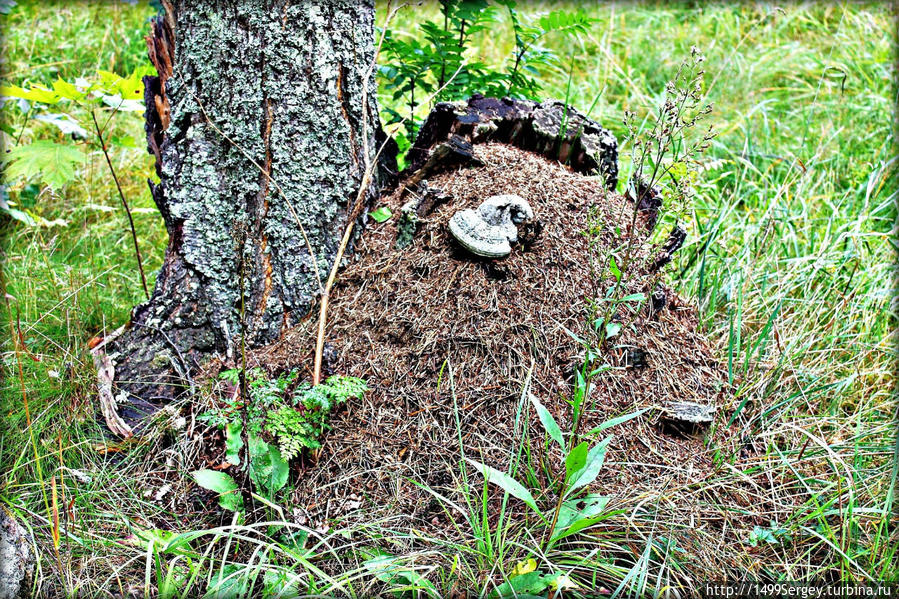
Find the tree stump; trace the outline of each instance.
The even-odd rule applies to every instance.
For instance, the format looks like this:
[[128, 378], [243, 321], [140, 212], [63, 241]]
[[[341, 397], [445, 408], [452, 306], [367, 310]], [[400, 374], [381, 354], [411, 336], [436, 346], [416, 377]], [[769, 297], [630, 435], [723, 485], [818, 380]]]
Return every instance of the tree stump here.
[[556, 100], [548, 100], [538, 104], [532, 101], [507, 98], [491, 98], [476, 94], [467, 101], [438, 103], [428, 116], [407, 156], [407, 173], [415, 173], [413, 183], [426, 177], [435, 169], [432, 158], [436, 152], [442, 163], [443, 143], [452, 140], [457, 148], [463, 140], [471, 143], [498, 142], [510, 144], [564, 163], [576, 172], [603, 175], [608, 189], [614, 189], [618, 180], [618, 142], [612, 133], [574, 108]]

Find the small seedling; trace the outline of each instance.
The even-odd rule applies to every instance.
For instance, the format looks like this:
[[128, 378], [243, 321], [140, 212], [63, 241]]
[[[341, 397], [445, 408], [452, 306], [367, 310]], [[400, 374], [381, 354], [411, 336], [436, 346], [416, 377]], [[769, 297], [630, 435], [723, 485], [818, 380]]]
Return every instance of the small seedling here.
[[[284, 373], [272, 379], [259, 367], [247, 372], [249, 398], [244, 403], [236, 394], [226, 401], [225, 406], [212, 409], [198, 416], [200, 421], [224, 430], [227, 462], [238, 469], [247, 468], [249, 477], [255, 486], [269, 498], [286, 485], [288, 475], [288, 462], [305, 449], [321, 448], [320, 436], [329, 428], [328, 420], [332, 409], [349, 399], [361, 397], [367, 389], [366, 382], [359, 378], [335, 375], [315, 387], [303, 382], [291, 391], [297, 377], [295, 372]], [[194, 473], [195, 480], [203, 487], [220, 493], [220, 506], [237, 511], [241, 506], [239, 502], [229, 497], [238, 487], [230, 475], [220, 472], [202, 470]], [[236, 386], [239, 380], [239, 370], [233, 369], [221, 373], [220, 378]]]

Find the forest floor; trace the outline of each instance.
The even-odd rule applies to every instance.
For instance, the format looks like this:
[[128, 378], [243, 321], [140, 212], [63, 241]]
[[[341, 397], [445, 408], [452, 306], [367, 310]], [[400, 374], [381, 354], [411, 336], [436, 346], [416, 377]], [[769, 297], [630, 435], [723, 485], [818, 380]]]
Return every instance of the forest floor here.
[[[693, 44], [705, 50], [711, 120], [719, 133], [706, 154], [686, 224], [689, 235], [665, 283], [689, 309], [665, 325], [698, 332], [695, 352], [722, 383], [717, 422], [707, 436], [674, 435], [661, 426], [657, 395], [635, 385], [626, 404], [597, 402], [596, 423], [650, 409], [603, 432], [614, 436], [596, 490], [612, 500], [585, 536], [545, 549], [545, 525], [511, 500], [495, 510], [498, 494], [455, 455], [456, 451], [500, 469], [509, 464], [498, 448], [514, 447], [539, 475], [547, 442], [533, 419], [527, 441], [515, 431], [517, 411], [534, 408], [521, 398], [526, 387], [567, 429], [569, 416], [555, 383], [579, 357], [553, 326], [538, 326], [546, 352], [527, 354], [516, 331], [502, 330], [466, 345], [472, 324], [427, 311], [427, 299], [401, 292], [410, 276], [440, 287], [463, 280], [471, 294], [445, 292], [461, 314], [491, 309], [507, 323], [512, 309], [548, 314], [574, 333], [584, 307], [533, 294], [539, 282], [568, 290], [587, 279], [586, 264], [573, 259], [571, 229], [552, 232], [495, 271], [454, 253], [441, 228], [447, 213], [438, 209], [424, 229], [420, 254], [380, 255], [392, 240], [391, 223], [373, 224], [336, 291], [330, 340], [347, 342], [336, 368], [368, 377], [372, 393], [336, 416], [336, 429], [318, 457], [322, 468], [275, 500], [258, 500], [247, 520], [223, 514], [188, 478], [201, 456], [169, 431], [143, 445], [109, 442], [98, 420], [88, 339], [118, 327], [143, 296], [127, 225], [101, 151], [72, 141], [85, 155], [65, 185], [50, 187], [37, 180], [7, 180], [9, 199], [35, 217], [32, 224], [6, 219], [3, 226], [3, 316], [11, 335], [3, 340], [0, 441], [0, 504], [28, 524], [39, 555], [38, 583], [45, 592], [189, 596], [228, 582], [293, 580], [309, 591], [361, 596], [386, 586], [447, 594], [462, 587], [490, 590], [533, 566], [542, 575], [565, 574], [584, 588], [639, 595], [671, 585], [692, 589], [707, 577], [874, 580], [896, 579], [899, 564], [894, 495], [897, 469], [893, 292], [897, 179], [892, 131], [894, 22], [887, 3], [791, 5], [770, 11], [760, 6], [615, 5], [592, 8], [599, 21], [580, 40], [549, 41], [565, 63], [542, 74], [547, 97], [564, 97], [625, 139], [621, 116], [630, 109], [642, 119], [658, 106], [666, 82]], [[100, 68], [126, 75], [146, 64], [143, 39], [150, 10], [144, 3], [21, 3], [1, 18], [4, 36], [3, 84], [23, 85], [94, 76]], [[585, 215], [542, 200], [539, 186], [587, 185], [556, 166], [500, 148], [482, 148], [491, 157], [484, 170], [436, 179], [468, 206], [481, 194], [511, 187], [534, 196], [536, 210], [578, 229]], [[143, 148], [141, 112], [119, 113], [109, 126], [113, 163], [132, 206], [148, 276], [160, 265], [166, 234], [145, 185], [153, 167]], [[0, 108], [4, 145], [72, 139], [45, 120], [30, 119], [14, 101]], [[510, 40], [497, 29], [474, 42], [484, 62], [499, 63], [509, 54]], [[491, 164], [535, 165], [552, 179], [499, 179]], [[380, 270], [358, 311], [348, 310], [366, 275]], [[407, 465], [431, 462], [454, 480], [430, 479]], [[412, 32], [423, 12], [402, 11], [392, 28]], [[384, 334], [365, 343], [352, 331], [367, 321]], [[465, 428], [474, 416], [494, 419], [495, 430]], [[311, 349], [301, 345], [268, 361], [299, 359]], [[437, 490], [461, 481], [467, 493], [451, 498]], [[682, 390], [690, 382], [675, 369], [665, 383]], [[451, 346], [461, 357], [445, 366], [438, 354]], [[624, 145], [621, 171], [629, 172], [629, 148]], [[388, 390], [407, 389], [402, 405]], [[359, 425], [380, 422], [369, 437]], [[396, 362], [382, 362], [388, 346]]]

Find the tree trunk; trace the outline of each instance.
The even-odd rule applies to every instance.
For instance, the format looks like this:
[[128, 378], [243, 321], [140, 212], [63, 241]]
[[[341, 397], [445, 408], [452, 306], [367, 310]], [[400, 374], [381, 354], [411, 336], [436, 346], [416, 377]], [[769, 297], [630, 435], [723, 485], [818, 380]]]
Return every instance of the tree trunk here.
[[213, 354], [236, 360], [242, 349], [268, 343], [308, 312], [318, 294], [350, 215], [366, 216], [355, 207], [357, 195], [366, 204], [377, 194], [378, 178], [359, 194], [367, 165], [375, 159], [378, 124], [374, 81], [374, 8], [372, 0], [175, 0], [147, 38], [150, 56], [159, 76], [145, 78], [146, 126], [149, 150], [155, 155], [159, 185], [149, 184], [170, 236], [151, 300], [134, 308], [128, 326], [103, 344], [110, 365], [122, 435], [136, 429], [145, 417], [183, 392], [196, 368]]

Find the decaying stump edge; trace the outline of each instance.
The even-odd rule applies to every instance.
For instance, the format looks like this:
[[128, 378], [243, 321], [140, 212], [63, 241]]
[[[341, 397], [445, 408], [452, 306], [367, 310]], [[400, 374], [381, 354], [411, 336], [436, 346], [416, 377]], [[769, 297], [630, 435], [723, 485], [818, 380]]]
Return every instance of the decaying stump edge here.
[[548, 100], [541, 103], [509, 98], [489, 98], [477, 93], [467, 101], [438, 103], [426, 119], [407, 157], [408, 166], [404, 174], [413, 176], [415, 183], [430, 174], [427, 165], [434, 152], [448, 141], [458, 148], [463, 141], [469, 143], [502, 142], [557, 160], [579, 173], [602, 175], [608, 189], [614, 189], [618, 180], [618, 141], [611, 132], [575, 109], [557, 100]]

